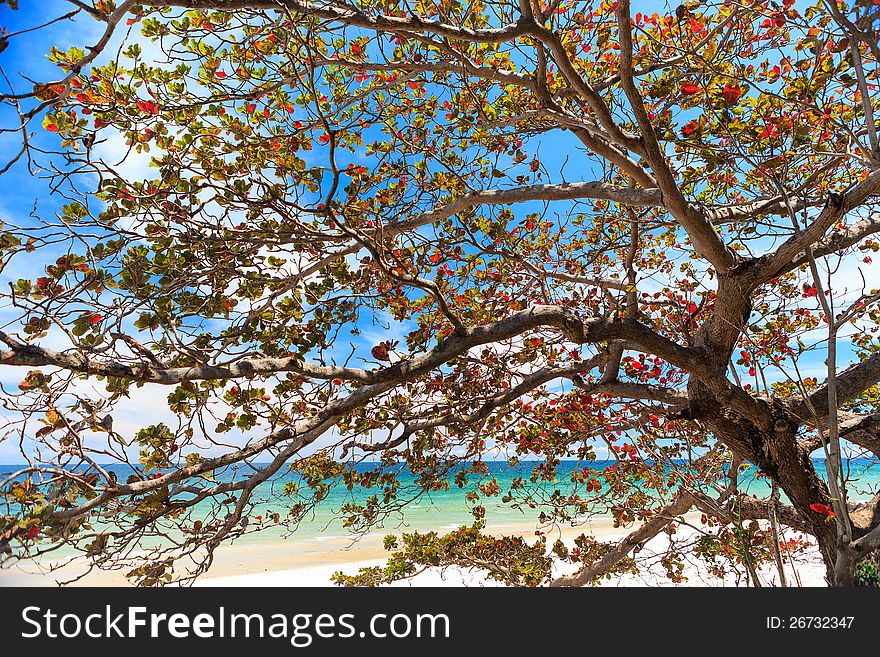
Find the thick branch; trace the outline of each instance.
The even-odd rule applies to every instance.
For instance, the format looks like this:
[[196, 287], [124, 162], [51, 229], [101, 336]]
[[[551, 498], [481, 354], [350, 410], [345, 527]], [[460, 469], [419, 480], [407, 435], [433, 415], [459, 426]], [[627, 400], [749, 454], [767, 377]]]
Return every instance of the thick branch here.
[[[871, 452], [880, 458], [880, 413], [874, 413], [869, 415], [855, 415], [847, 417], [840, 422], [840, 437], [845, 440]], [[810, 453], [821, 448], [823, 443], [819, 433], [815, 433], [799, 442]], [[842, 412], [843, 417], [848, 415]], [[824, 426], [819, 428], [824, 430]]]
[[634, 81], [633, 58], [633, 44], [629, 0], [620, 0], [617, 6], [620, 41], [621, 85], [641, 129], [643, 146], [663, 196], [666, 208], [687, 232], [695, 249], [711, 263], [719, 273], [725, 273], [737, 262], [734, 254], [725, 244], [712, 225], [700, 211], [689, 204], [680, 191], [662, 149], [640, 93]]
[[414, 14], [404, 17], [384, 14], [371, 16], [349, 5], [341, 7], [339, 3], [319, 2], [303, 2], [299, 0], [148, 0], [141, 3], [145, 7], [163, 8], [208, 9], [224, 11], [247, 10], [288, 11], [324, 20], [335, 21], [351, 26], [381, 32], [432, 34], [445, 38], [480, 43], [501, 43], [527, 34], [533, 26], [532, 22], [523, 20], [500, 28], [474, 29], [461, 27], [439, 21], [425, 20]]
[[660, 511], [653, 519], [644, 524], [621, 540], [613, 549], [598, 561], [579, 572], [573, 575], [560, 577], [552, 581], [550, 585], [555, 587], [572, 586], [582, 586], [593, 582], [609, 572], [617, 563], [623, 559], [637, 546], [654, 537], [658, 534], [677, 518], [687, 512], [694, 503], [694, 498], [687, 492], [682, 491], [677, 494], [673, 502]]
[[701, 351], [682, 346], [662, 336], [635, 320], [595, 318], [582, 320], [570, 310], [553, 306], [537, 305], [490, 324], [467, 329], [444, 340], [428, 353], [382, 368], [370, 371], [357, 368], [309, 365], [296, 358], [266, 358], [244, 359], [229, 365], [212, 365], [163, 369], [151, 361], [132, 365], [100, 361], [77, 351], [61, 352], [22, 343], [1, 332], [0, 339], [12, 348], [0, 353], [0, 364], [32, 367], [51, 366], [94, 376], [109, 376], [145, 382], [171, 385], [186, 381], [209, 379], [223, 380], [245, 376], [268, 375], [279, 372], [294, 371], [317, 378], [340, 378], [371, 384], [400, 382], [425, 373], [477, 346], [507, 340], [530, 330], [545, 327], [554, 327], [560, 330], [575, 344], [597, 343], [618, 339], [629, 340], [647, 352], [658, 355], [678, 367], [699, 374], [705, 370]]
[[[880, 353], [871, 356], [865, 360], [850, 367], [836, 377], [838, 403], [842, 404], [857, 397], [866, 390], [880, 381]], [[794, 414], [805, 422], [813, 422], [814, 420], [810, 407], [814, 408], [820, 419], [824, 418], [829, 414], [827, 384], [822, 384], [808, 396], [809, 402], [803, 401], [793, 404], [791, 409]]]
[[[819, 241], [813, 249], [813, 253], [816, 258], [839, 252], [856, 244], [865, 238], [880, 231], [880, 214], [872, 213], [865, 219], [854, 224], [841, 232], [836, 232], [824, 239]], [[808, 258], [805, 256], [793, 262], [792, 269], [808, 262]]]
[[830, 195], [826, 206], [811, 224], [787, 240], [774, 252], [761, 257], [754, 261], [755, 265], [751, 273], [754, 283], [758, 285], [791, 269], [795, 262], [803, 261], [806, 250], [818, 242], [830, 227], [840, 220], [849, 212], [863, 204], [866, 200], [880, 191], [880, 168], [867, 175], [863, 180], [849, 188], [845, 193]]

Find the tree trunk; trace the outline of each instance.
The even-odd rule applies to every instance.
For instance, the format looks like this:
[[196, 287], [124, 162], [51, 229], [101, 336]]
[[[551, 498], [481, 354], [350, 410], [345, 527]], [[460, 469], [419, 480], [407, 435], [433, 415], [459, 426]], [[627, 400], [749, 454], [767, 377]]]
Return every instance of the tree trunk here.
[[[701, 420], [714, 435], [745, 460], [752, 463], [780, 487], [803, 518], [811, 533], [815, 538], [827, 570], [829, 585], [849, 585], [854, 576], [854, 564], [839, 560], [838, 540], [835, 523], [827, 521], [827, 517], [812, 510], [810, 506], [816, 503], [831, 505], [827, 487], [818, 475], [806, 449], [799, 445], [796, 438], [796, 426], [779, 413], [772, 432], [761, 431], [751, 423], [723, 409], [715, 399], [700, 394], [701, 401], [691, 403], [691, 408], [697, 410], [696, 419]], [[690, 393], [703, 393], [692, 386]]]

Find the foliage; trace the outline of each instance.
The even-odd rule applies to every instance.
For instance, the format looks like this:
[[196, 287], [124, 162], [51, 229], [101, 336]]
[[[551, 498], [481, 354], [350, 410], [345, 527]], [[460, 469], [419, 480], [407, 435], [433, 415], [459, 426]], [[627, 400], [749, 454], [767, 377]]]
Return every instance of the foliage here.
[[880, 587], [880, 562], [878, 562], [878, 555], [876, 550], [866, 557], [857, 564], [856, 569], [856, 585], [863, 587]]
[[[742, 462], [785, 493], [782, 521], [813, 536], [829, 569], [840, 552], [854, 564], [873, 523], [847, 523], [845, 467], [838, 467], [840, 437], [865, 457], [877, 458], [878, 298], [872, 266], [880, 176], [879, 12], [874, 3], [694, 0], [664, 11], [653, 3], [542, 1], [287, 0], [226, 10], [223, 1], [96, 2], [76, 4], [63, 22], [88, 20], [94, 31], [65, 49], [38, 41], [55, 23], [5, 34], [3, 48], [47, 51], [54, 73], [1, 96], [10, 158], [1, 175], [41, 186], [34, 211], [0, 224], [0, 262], [7, 280], [0, 361], [20, 382], [1, 391], [9, 426], [5, 446], [17, 439], [28, 466], [1, 481], [0, 540], [6, 563], [74, 547], [100, 568], [128, 567], [134, 581], [152, 585], [201, 575], [218, 545], [253, 531], [295, 528], [340, 489], [346, 497], [337, 512], [357, 535], [401, 517], [415, 500], [460, 488], [476, 523], [450, 535], [404, 533], [387, 566], [336, 579], [343, 584], [392, 582], [428, 565], [475, 564], [506, 583], [532, 585], [553, 580], [547, 545], [483, 532], [497, 503], [520, 510], [543, 530], [607, 514], [618, 527], [664, 529], [693, 503], [712, 518], [714, 532], [698, 544], [704, 559], [769, 560], [778, 542], [766, 536], [767, 501], [738, 493]], [[565, 557], [599, 578], [637, 568], [632, 547], [619, 553], [585, 535]], [[493, 458], [528, 468], [508, 485], [491, 468]], [[671, 579], [683, 579], [679, 550], [662, 563]], [[828, 455], [832, 480], [822, 480], [809, 456]], [[853, 340], [822, 369], [839, 336]], [[267, 489], [276, 509], [257, 510]]]

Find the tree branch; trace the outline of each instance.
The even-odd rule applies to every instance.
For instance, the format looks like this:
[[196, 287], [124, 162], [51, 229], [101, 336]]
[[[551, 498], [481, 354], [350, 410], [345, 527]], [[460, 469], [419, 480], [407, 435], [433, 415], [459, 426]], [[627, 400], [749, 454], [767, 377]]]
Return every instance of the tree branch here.
[[61, 352], [23, 343], [0, 331], [0, 339], [12, 349], [0, 352], [0, 364], [19, 366], [53, 366], [79, 373], [98, 376], [108, 376], [172, 386], [180, 382], [208, 379], [222, 380], [292, 371], [320, 379], [338, 378], [371, 384], [397, 383], [425, 373], [476, 346], [510, 339], [527, 331], [543, 327], [553, 327], [562, 331], [575, 344], [598, 343], [616, 339], [630, 340], [644, 350], [662, 357], [674, 365], [698, 374], [705, 370], [701, 352], [675, 343], [635, 320], [595, 318], [581, 320], [572, 310], [551, 306], [537, 305], [490, 324], [471, 328], [446, 338], [428, 353], [375, 370], [368, 371], [357, 368], [309, 365], [294, 357], [244, 359], [228, 365], [212, 365], [162, 369], [151, 361], [132, 365], [100, 361], [79, 352]]
[[619, 0], [617, 10], [620, 39], [621, 85], [635, 115], [642, 134], [642, 144], [662, 193], [665, 207], [678, 221], [688, 234], [696, 250], [713, 264], [719, 273], [725, 273], [737, 262], [734, 254], [725, 244], [712, 225], [700, 211], [690, 205], [681, 193], [658, 140], [653, 124], [645, 108], [643, 99], [634, 81], [632, 32], [629, 0]]
[[855, 184], [842, 194], [831, 194], [825, 207], [815, 220], [800, 232], [791, 237], [774, 252], [754, 260], [750, 274], [756, 286], [791, 269], [794, 262], [805, 258], [804, 254], [807, 248], [818, 242], [832, 225], [840, 220], [849, 212], [858, 207], [868, 199], [880, 191], [880, 169], [870, 172], [862, 181]]

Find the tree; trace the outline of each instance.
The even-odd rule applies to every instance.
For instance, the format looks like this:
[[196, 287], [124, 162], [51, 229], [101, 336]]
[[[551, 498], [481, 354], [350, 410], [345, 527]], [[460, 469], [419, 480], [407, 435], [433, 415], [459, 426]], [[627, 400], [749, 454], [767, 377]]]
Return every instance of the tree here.
[[[1, 481], [6, 561], [36, 557], [64, 544], [78, 546], [98, 567], [118, 567], [136, 545], [151, 546], [131, 575], [142, 584], [162, 583], [181, 554], [205, 555], [182, 580], [204, 573], [216, 546], [257, 526], [299, 522], [334, 484], [378, 493], [343, 510], [354, 529], [368, 528], [421, 493], [478, 483], [471, 495], [475, 525], [447, 535], [411, 533], [386, 568], [338, 578], [344, 583], [375, 583], [410, 575], [421, 562], [475, 564], [508, 583], [537, 584], [552, 580], [545, 542], [485, 535], [486, 498], [539, 508], [548, 525], [606, 509], [633, 532], [615, 547], [580, 537], [577, 551], [554, 545], [556, 556], [580, 564], [578, 573], [552, 583], [579, 586], [635, 565], [632, 550], [693, 508], [706, 514], [717, 544], [744, 546], [744, 560], [779, 557], [779, 523], [814, 537], [834, 586], [855, 583], [859, 561], [880, 545], [880, 496], [859, 505], [848, 501], [848, 464], [854, 455], [880, 457], [878, 294], [870, 285], [880, 177], [879, 7], [876, 2], [686, 2], [667, 12], [628, 2], [401, 0], [98, 0], [72, 3], [62, 21], [93, 20], [100, 28], [92, 46], [50, 51], [59, 74], [36, 84], [6, 71], [6, 137], [20, 140], [5, 174], [26, 169], [67, 202], [52, 216], [5, 223], [0, 238], [5, 271], [39, 260], [44, 275], [20, 278], [3, 297], [14, 316], [4, 324], [0, 364], [21, 369], [22, 381], [3, 400], [29, 465]], [[122, 428], [113, 407], [142, 386], [164, 386], [176, 423]], [[298, 475], [287, 514], [247, 522], [258, 486], [290, 466]], [[491, 454], [540, 459], [531, 478], [501, 491], [485, 461]], [[737, 485], [751, 468], [773, 484], [773, 497], [757, 498]], [[38, 42], [39, 30], [4, 35], [3, 46]], [[364, 340], [370, 322], [380, 324], [390, 339]], [[401, 466], [413, 473], [417, 491], [400, 489]], [[139, 156], [151, 164], [147, 173], [118, 166]], [[122, 481], [107, 463], [129, 464], [132, 474]], [[817, 377], [800, 371], [824, 360], [828, 370]], [[590, 465], [607, 448], [614, 467]], [[217, 501], [206, 517], [192, 514], [205, 500]], [[827, 481], [816, 469], [816, 455], [826, 457]], [[569, 473], [560, 462], [572, 456], [583, 462]], [[182, 539], [155, 545], [173, 527]]]

